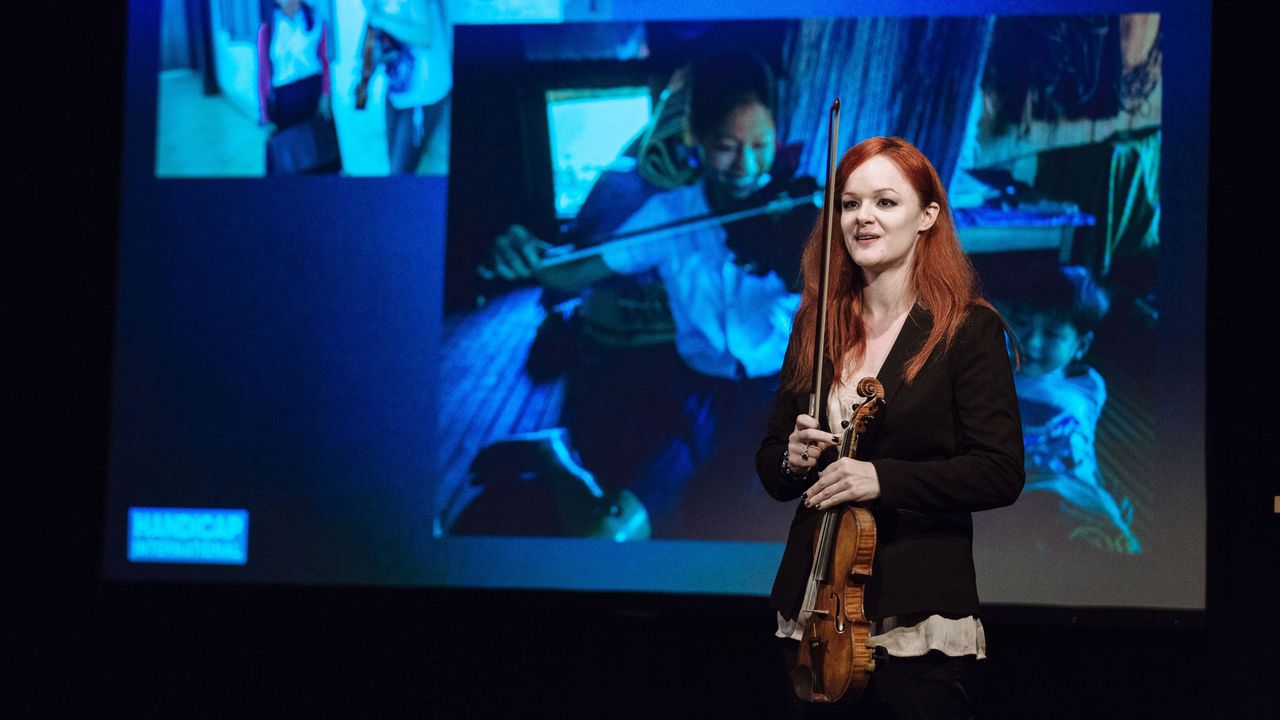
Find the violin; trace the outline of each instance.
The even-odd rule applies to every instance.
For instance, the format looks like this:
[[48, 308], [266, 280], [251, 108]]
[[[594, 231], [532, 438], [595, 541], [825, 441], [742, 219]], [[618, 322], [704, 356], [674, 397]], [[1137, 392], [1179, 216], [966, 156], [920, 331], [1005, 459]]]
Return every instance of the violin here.
[[[814, 560], [799, 619], [804, 631], [796, 667], [792, 671], [792, 682], [798, 697], [805, 701], [831, 703], [854, 700], [861, 695], [875, 666], [871, 642], [871, 625], [864, 608], [866, 585], [871, 576], [876, 546], [876, 524], [870, 511], [864, 507], [844, 505], [826, 510], [815, 536]], [[853, 421], [845, 425], [840, 456], [854, 458], [858, 439], [866, 431], [868, 423], [884, 404], [884, 387], [872, 376], [858, 381], [857, 392], [867, 400], [855, 406]]]

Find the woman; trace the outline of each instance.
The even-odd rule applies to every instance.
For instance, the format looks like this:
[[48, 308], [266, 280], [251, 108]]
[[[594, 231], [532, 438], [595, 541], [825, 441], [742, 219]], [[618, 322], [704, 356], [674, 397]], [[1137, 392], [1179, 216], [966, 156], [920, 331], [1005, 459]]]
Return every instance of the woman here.
[[[797, 150], [779, 146], [773, 112], [775, 100], [774, 75], [765, 60], [748, 50], [721, 50], [701, 58], [691, 69], [685, 143], [692, 147], [698, 180], [662, 193], [630, 186], [624, 197], [600, 198], [612, 188], [594, 187], [583, 207], [623, 213], [608, 224], [593, 217], [589, 225], [622, 232], [712, 213], [723, 213], [771, 200], [795, 183], [795, 158], [778, 150]], [[615, 252], [577, 264], [543, 267], [548, 244], [517, 224], [495, 239], [485, 263], [477, 270], [484, 279], [521, 280], [533, 278], [554, 288], [575, 291], [616, 274], [635, 274], [639, 264], [651, 268], [700, 239], [686, 234], [667, 242], [644, 245], [639, 253]], [[753, 257], [761, 255], [771, 270], [778, 265], [794, 265], [793, 242], [776, 240], [788, 236], [778, 231], [779, 219], [771, 216], [761, 230], [749, 223], [745, 231], [734, 235], [766, 235], [769, 242], [737, 239], [719, 228], [703, 235], [704, 244], [724, 246], [742, 244]], [[802, 208], [788, 226], [810, 227], [813, 219], [812, 208]], [[784, 266], [778, 270], [789, 284], [794, 279]], [[639, 204], [629, 205], [636, 195], [644, 198]]]
[[[864, 713], [894, 711], [893, 717], [968, 718], [973, 711], [964, 687], [976, 659], [986, 657], [973, 564], [971, 512], [1008, 505], [1016, 499], [1024, 482], [1021, 429], [1003, 321], [979, 294], [974, 270], [959, 246], [938, 174], [919, 150], [900, 138], [866, 139], [844, 155], [836, 170], [839, 210], [831, 220], [844, 248], [832, 248], [824, 388], [829, 399], [827, 418], [806, 415], [811, 382], [822, 238], [821, 222], [811, 234], [802, 259], [804, 287], [768, 431], [756, 457], [758, 474], [770, 495], [782, 502], [801, 498], [771, 595], [785, 647], [792, 663], [803, 629], [796, 623], [811, 566], [815, 531], [824, 510], [851, 502], [869, 506], [877, 521], [878, 545], [865, 603], [875, 642], [889, 654], [872, 675], [871, 687], [861, 702]], [[831, 432], [851, 417], [858, 379], [875, 375], [884, 386], [886, 402], [858, 444], [858, 459], [837, 458], [838, 437]]]
[[[258, 32], [258, 86], [260, 106], [260, 124], [273, 124], [276, 133], [308, 121], [319, 114], [327, 124], [332, 122], [327, 25], [317, 14], [312, 6], [299, 0], [277, 0], [262, 3], [263, 22]], [[307, 172], [338, 172], [341, 160], [336, 159], [336, 139], [330, 148], [335, 158], [314, 158]], [[290, 169], [276, 167], [269, 142], [266, 173], [270, 175]]]
[[[799, 297], [795, 291], [797, 242], [812, 224], [816, 210], [811, 204], [777, 215], [762, 215], [731, 226], [699, 227], [641, 245], [604, 245], [603, 252], [574, 265], [544, 265], [545, 244], [517, 225], [495, 241], [483, 276], [511, 280], [534, 279], [554, 289], [572, 292], [592, 286], [584, 305], [598, 303], [604, 283], [655, 282], [669, 311], [671, 332], [662, 343], [643, 346], [610, 345], [608, 337], [578, 344], [568, 375], [563, 421], [570, 429], [574, 448], [605, 488], [629, 487], [647, 508], [656, 538], [688, 537], [764, 541], [777, 534], [775, 528], [744, 526], [740, 514], [761, 507], [760, 488], [751, 481], [750, 457], [756, 441], [752, 430], [733, 433], [728, 428], [757, 426], [768, 414]], [[704, 57], [693, 66], [688, 120], [689, 138], [699, 161], [699, 176], [696, 182], [649, 195], [618, 227], [619, 232], [655, 227], [679, 220], [765, 204], [793, 182], [794, 165], [779, 153], [773, 114], [773, 78], [767, 64], [751, 51], [725, 50]], [[589, 310], [578, 316], [589, 334], [595, 326]], [[785, 510], [776, 519], [785, 524]]]

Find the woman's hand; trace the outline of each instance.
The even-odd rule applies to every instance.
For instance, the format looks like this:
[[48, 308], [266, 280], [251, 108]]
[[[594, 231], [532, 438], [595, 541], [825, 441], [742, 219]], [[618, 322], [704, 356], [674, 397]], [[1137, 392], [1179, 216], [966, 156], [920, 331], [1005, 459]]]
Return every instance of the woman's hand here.
[[484, 264], [477, 268], [478, 273], [483, 279], [522, 280], [533, 277], [542, 266], [544, 256], [551, 246], [538, 238], [521, 225], [513, 225], [496, 238], [490, 247], [488, 258]]
[[819, 473], [819, 479], [802, 496], [807, 507], [814, 507], [818, 509], [828, 509], [840, 504], [870, 501], [880, 497], [880, 486], [875, 466], [870, 463], [850, 458], [840, 458]]
[[518, 224], [511, 226], [494, 240], [490, 247], [487, 260], [477, 268], [477, 273], [485, 280], [521, 281], [531, 279], [542, 285], [564, 292], [574, 292], [614, 274], [599, 255], [588, 255], [569, 262], [550, 263], [546, 260], [555, 247], [532, 234], [528, 229]]
[[794, 429], [788, 439], [787, 454], [787, 463], [796, 475], [804, 475], [815, 466], [819, 455], [828, 448], [838, 444], [839, 437], [828, 432], [820, 430], [818, 420], [807, 414], [800, 414], [796, 419]]

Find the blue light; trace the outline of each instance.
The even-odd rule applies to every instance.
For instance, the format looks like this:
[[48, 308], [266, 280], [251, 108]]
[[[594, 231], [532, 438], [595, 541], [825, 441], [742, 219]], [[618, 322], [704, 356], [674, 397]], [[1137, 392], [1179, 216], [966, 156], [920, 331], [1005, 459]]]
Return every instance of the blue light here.
[[130, 507], [128, 513], [128, 558], [130, 562], [149, 562], [244, 565], [247, 561], [248, 537], [248, 511], [241, 509], [162, 508], [146, 507]]

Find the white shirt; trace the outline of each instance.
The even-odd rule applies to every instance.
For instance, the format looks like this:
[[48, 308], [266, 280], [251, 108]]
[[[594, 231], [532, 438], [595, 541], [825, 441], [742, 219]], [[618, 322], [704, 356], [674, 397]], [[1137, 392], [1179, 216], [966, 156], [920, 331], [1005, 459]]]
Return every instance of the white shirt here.
[[[948, 619], [936, 614], [913, 626], [897, 626], [894, 617], [873, 624], [873, 634], [869, 641], [873, 646], [882, 647], [891, 657], [920, 657], [935, 649], [950, 657], [973, 655], [978, 659], [986, 659], [985, 634], [980, 620], [972, 616], [956, 619]], [[796, 620], [787, 620], [779, 613], [777, 617], [778, 628], [775, 634], [780, 638], [789, 638], [799, 641], [803, 639], [804, 629]]]
[[319, 44], [324, 25], [318, 14], [314, 13], [312, 29], [307, 31], [305, 14], [301, 8], [291, 18], [277, 8], [274, 12], [271, 44], [269, 49], [272, 72], [271, 86], [278, 87], [321, 73], [323, 68], [319, 54]]
[[[724, 378], [763, 377], [779, 373], [789, 339], [793, 317], [799, 303], [799, 295], [791, 292], [778, 274], [753, 275], [734, 262], [723, 226], [709, 226], [652, 242], [606, 247], [601, 258], [614, 273], [634, 274], [655, 268], [666, 289], [676, 329], [675, 346], [685, 363], [701, 374]], [[654, 195], [618, 229], [623, 232], [652, 227], [674, 220], [709, 214], [702, 180], [692, 185]]]
[[448, 95], [452, 86], [452, 72], [451, 29], [445, 21], [440, 3], [427, 0], [366, 0], [369, 22], [401, 42], [412, 63], [407, 79], [393, 88], [388, 88], [388, 100], [394, 109], [403, 110], [435, 104]]

